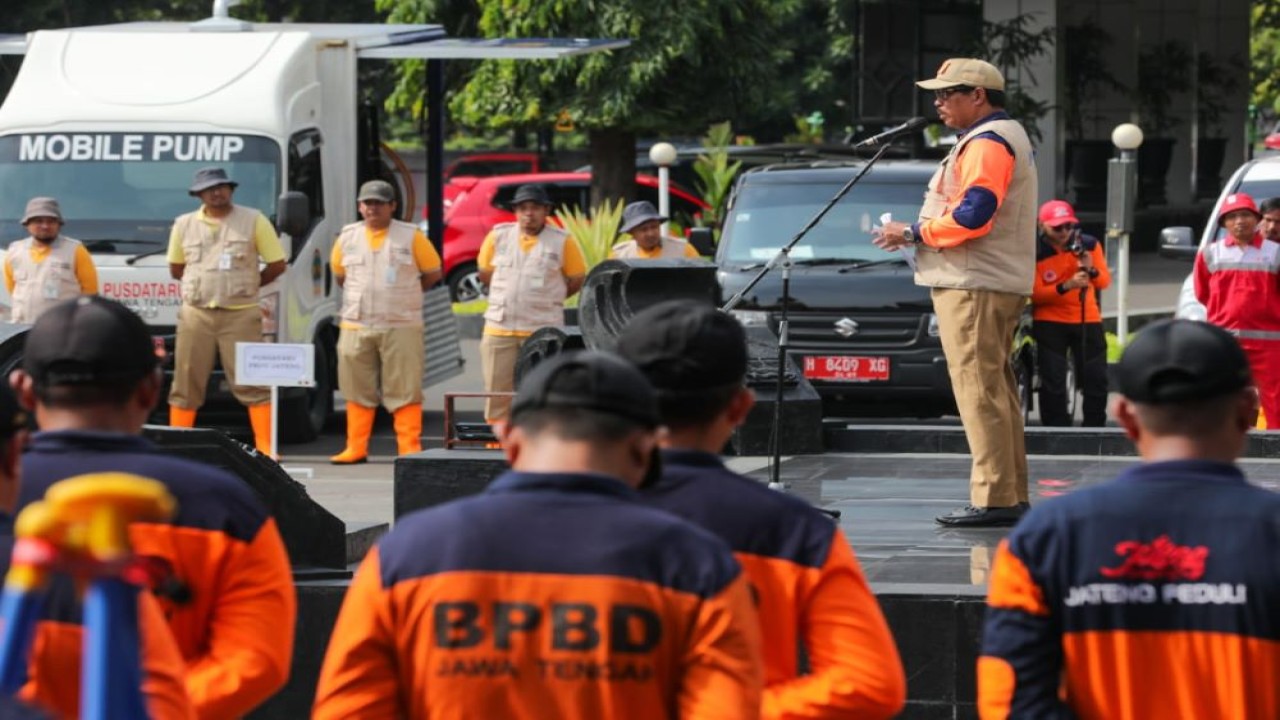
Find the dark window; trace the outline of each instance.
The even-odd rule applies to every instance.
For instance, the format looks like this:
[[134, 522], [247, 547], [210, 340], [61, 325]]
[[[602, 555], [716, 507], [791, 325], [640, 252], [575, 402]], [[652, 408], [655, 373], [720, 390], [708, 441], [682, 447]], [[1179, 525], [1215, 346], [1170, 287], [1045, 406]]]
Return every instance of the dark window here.
[[530, 173], [534, 171], [532, 161], [526, 160], [491, 160], [461, 161], [456, 164], [447, 177], [465, 176], [486, 177], [497, 175]]
[[288, 154], [288, 190], [301, 192], [308, 197], [313, 225], [324, 217], [324, 204], [321, 153], [322, 140], [318, 130], [310, 129], [298, 132], [291, 138]]

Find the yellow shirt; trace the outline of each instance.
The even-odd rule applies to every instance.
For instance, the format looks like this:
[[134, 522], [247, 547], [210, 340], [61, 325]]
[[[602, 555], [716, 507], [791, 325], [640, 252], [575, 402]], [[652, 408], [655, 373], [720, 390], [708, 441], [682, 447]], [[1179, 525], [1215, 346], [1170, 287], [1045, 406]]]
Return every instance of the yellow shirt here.
[[[636, 249], [640, 259], [660, 259], [663, 248], [661, 244], [650, 250], [646, 250], [637, 243]], [[696, 259], [701, 257], [695, 248], [690, 244], [686, 242], [684, 245], [684, 257]], [[615, 258], [615, 250], [611, 250], [609, 257], [611, 259]]]
[[[586, 274], [586, 260], [576, 240], [569, 236], [565, 242], [562, 257], [562, 274], [568, 279]], [[492, 230], [485, 238], [479, 250], [476, 263], [479, 270], [491, 272], [494, 268], [493, 261], [495, 250], [496, 234]], [[533, 333], [524, 331], [505, 330], [491, 327], [486, 323], [483, 334], [494, 336], [517, 337], [527, 337]], [[521, 234], [519, 241], [520, 252], [527, 253], [537, 244], [537, 237]]]
[[[258, 214], [256, 222], [254, 236], [255, 246], [260, 259], [268, 264], [285, 259], [283, 247], [275, 230], [268, 219], [262, 214]], [[167, 255], [168, 262], [174, 264], [186, 264], [185, 256], [180, 235], [175, 226], [171, 231]], [[216, 219], [211, 219], [206, 216], [202, 206], [198, 211], [197, 217], [208, 225], [210, 229], [216, 231], [221, 222]]]
[[[83, 294], [97, 294], [99, 290], [97, 272], [90, 253], [84, 245], [79, 245], [75, 251], [75, 274]], [[38, 264], [44, 262], [48, 257], [51, 251], [51, 246], [37, 241], [32, 243], [29, 254], [32, 261]], [[16, 284], [11, 265], [6, 256], [3, 266], [4, 279], [8, 292], [12, 294]]]
[[[434, 247], [420, 230], [415, 230], [412, 245], [412, 249], [417, 268], [421, 273], [426, 274], [440, 270], [442, 265], [440, 257]], [[365, 227], [365, 236], [372, 251], [378, 251], [385, 242], [388, 233], [388, 229], [374, 230]], [[334, 243], [331, 255], [331, 267], [334, 274], [340, 277], [344, 275], [343, 257], [340, 243]]]
[[[283, 247], [275, 230], [265, 215], [258, 213], [254, 231], [254, 242], [260, 260], [268, 264], [286, 259]], [[172, 264], [186, 264], [181, 236], [175, 224], [171, 232], [167, 254], [168, 262]], [[205, 223], [211, 231], [216, 232], [221, 220], [207, 218], [203, 205], [197, 212], [197, 218]], [[227, 306], [226, 310], [238, 310], [257, 306], [252, 305]], [[217, 307], [210, 303], [208, 307]]]
[[[412, 245], [412, 250], [417, 268], [423, 275], [441, 270], [442, 262], [435, 248], [420, 230], [415, 230]], [[332, 272], [340, 279], [345, 273], [341, 243], [334, 242], [330, 261]], [[380, 249], [386, 240], [388, 229], [375, 230], [365, 227], [365, 236], [371, 249], [375, 252]], [[339, 328], [360, 329], [361, 325], [343, 321]]]

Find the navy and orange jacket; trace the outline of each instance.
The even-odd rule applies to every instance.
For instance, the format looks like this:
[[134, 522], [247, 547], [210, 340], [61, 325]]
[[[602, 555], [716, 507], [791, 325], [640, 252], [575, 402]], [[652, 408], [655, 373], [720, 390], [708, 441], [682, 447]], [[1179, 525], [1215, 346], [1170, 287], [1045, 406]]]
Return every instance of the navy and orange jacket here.
[[21, 507], [41, 497], [52, 483], [79, 474], [109, 470], [132, 473], [161, 481], [177, 501], [177, 514], [170, 524], [135, 523], [129, 532], [136, 554], [160, 559], [172, 568], [153, 588], [186, 664], [187, 689], [200, 718], [218, 719], [243, 716], [283, 686], [289, 676], [297, 603], [288, 559], [276, 525], [259, 499], [243, 481], [222, 470], [163, 454], [143, 437], [116, 433], [78, 431], [38, 432], [23, 457]]
[[[663, 474], [659, 482], [641, 492], [642, 500], [706, 528], [726, 541], [747, 574], [757, 600], [764, 640], [766, 683], [762, 717], [771, 720], [811, 718], [878, 718], [895, 716], [905, 703], [905, 678], [898, 651], [876, 599], [869, 588], [848, 541], [831, 519], [799, 499], [782, 493], [730, 471], [717, 456], [697, 451], [672, 449], [662, 452]], [[799, 674], [797, 649], [803, 645], [808, 658], [809, 674]]]
[[508, 472], [494, 481], [484, 494], [421, 511], [402, 519], [366, 558], [354, 577], [332, 635], [319, 681], [313, 719], [433, 718], [581, 719], [754, 718], [758, 716], [762, 679], [759, 629], [745, 578], [723, 541], [673, 516], [642, 505], [623, 482], [600, 475]]
[[[1042, 236], [1037, 239], [1036, 271], [1032, 297], [1033, 320], [1073, 324], [1080, 324], [1080, 294], [1078, 289], [1059, 292], [1058, 285], [1071, 279], [1079, 269], [1079, 261], [1075, 254], [1059, 249]], [[1102, 323], [1095, 290], [1103, 290], [1110, 286], [1111, 276], [1104, 256], [1102, 243], [1091, 235], [1081, 235], [1082, 248], [1089, 253], [1097, 275], [1091, 279], [1090, 288], [1085, 294], [1085, 323]]]
[[[980, 132], [955, 160], [963, 193], [953, 204], [949, 197], [948, 204], [952, 209], [944, 215], [913, 224], [913, 233], [926, 245], [939, 248], [956, 247], [967, 241], [986, 236], [991, 230], [996, 212], [1004, 201], [1011, 183], [1017, 163], [1013, 149], [1004, 138], [992, 131]], [[970, 126], [974, 128], [986, 122], [1011, 118], [1002, 109], [980, 119]]]
[[[19, 692], [19, 697], [55, 717], [71, 719], [79, 718], [84, 635], [82, 623], [82, 607], [71, 578], [55, 573], [43, 593], [41, 611], [30, 653], [27, 682]], [[187, 720], [196, 716], [186, 690], [181, 655], [156, 602], [148, 593], [139, 593], [138, 621], [140, 634], [139, 644], [143, 697], [151, 720]], [[0, 512], [0, 578], [8, 573], [14, 543], [12, 519]], [[10, 717], [1, 709], [0, 717]]]
[[981, 657], [978, 662], [978, 705], [982, 718], [1026, 717], [1045, 718], [1280, 718], [1280, 516], [1280, 495], [1249, 484], [1236, 466], [1212, 461], [1170, 461], [1135, 466], [1111, 482], [1078, 491], [1034, 508], [998, 548], [991, 575]]

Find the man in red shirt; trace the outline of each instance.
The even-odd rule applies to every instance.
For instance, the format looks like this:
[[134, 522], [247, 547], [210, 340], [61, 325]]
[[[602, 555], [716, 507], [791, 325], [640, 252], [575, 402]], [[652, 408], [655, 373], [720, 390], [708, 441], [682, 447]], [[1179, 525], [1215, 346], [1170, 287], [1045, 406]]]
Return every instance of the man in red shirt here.
[[1066, 379], [1069, 355], [1076, 370], [1075, 380], [1083, 395], [1083, 426], [1105, 426], [1107, 397], [1106, 342], [1096, 291], [1109, 287], [1110, 278], [1101, 243], [1094, 237], [1082, 234], [1073, 208], [1066, 201], [1052, 200], [1043, 204], [1039, 211], [1036, 275], [1032, 298], [1037, 365], [1040, 377], [1039, 406], [1041, 422], [1047, 426], [1071, 426], [1072, 418], [1068, 413]]
[[1263, 217], [1251, 197], [1243, 192], [1227, 196], [1219, 212], [1219, 224], [1227, 231], [1223, 237], [1204, 247], [1197, 256], [1193, 273], [1196, 297], [1206, 308], [1208, 322], [1226, 329], [1236, 336], [1247, 355], [1258, 391], [1268, 430], [1280, 427], [1280, 242], [1265, 239], [1258, 228]]

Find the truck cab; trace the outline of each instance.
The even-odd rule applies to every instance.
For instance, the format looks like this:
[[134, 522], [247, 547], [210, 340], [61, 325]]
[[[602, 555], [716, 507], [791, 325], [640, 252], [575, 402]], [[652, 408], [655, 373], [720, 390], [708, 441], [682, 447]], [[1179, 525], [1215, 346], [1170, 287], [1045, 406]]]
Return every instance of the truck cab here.
[[[19, 223], [26, 200], [34, 196], [56, 196], [64, 212], [64, 234], [85, 242], [99, 271], [101, 295], [127, 304], [146, 320], [171, 353], [181, 294], [180, 282], [171, 278], [166, 252], [173, 219], [200, 206], [187, 192], [197, 168], [221, 166], [238, 185], [233, 201], [262, 211], [280, 229], [289, 267], [281, 277], [260, 291], [266, 341], [315, 344], [316, 388], [283, 391], [280, 426], [283, 441], [311, 440], [332, 410], [336, 373], [336, 316], [340, 290], [329, 269], [329, 249], [342, 226], [357, 220], [355, 198], [357, 183], [373, 175], [361, 165], [356, 74], [358, 49], [386, 41], [391, 27], [403, 34], [442, 33], [437, 26], [256, 25], [244, 31], [204, 32], [196, 23], [135, 23], [123, 25], [35, 32], [29, 36], [24, 61], [0, 116], [0, 243], [27, 236]], [[231, 401], [219, 369], [210, 385], [210, 409]], [[9, 296], [0, 286], [0, 302], [7, 311]]]

